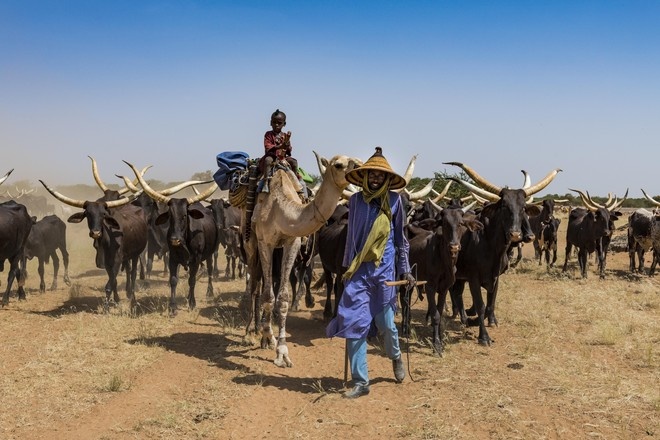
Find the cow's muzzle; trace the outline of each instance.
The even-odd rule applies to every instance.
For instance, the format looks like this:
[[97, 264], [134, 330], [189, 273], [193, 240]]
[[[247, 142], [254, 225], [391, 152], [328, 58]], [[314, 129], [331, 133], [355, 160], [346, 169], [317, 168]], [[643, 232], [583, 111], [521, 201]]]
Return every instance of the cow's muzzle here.
[[170, 244], [171, 245], [176, 247], [181, 246], [182, 242], [181, 240], [176, 238], [173, 238], [169, 240]]
[[100, 230], [92, 230], [89, 232], [89, 236], [94, 239], [100, 239], [102, 234]]

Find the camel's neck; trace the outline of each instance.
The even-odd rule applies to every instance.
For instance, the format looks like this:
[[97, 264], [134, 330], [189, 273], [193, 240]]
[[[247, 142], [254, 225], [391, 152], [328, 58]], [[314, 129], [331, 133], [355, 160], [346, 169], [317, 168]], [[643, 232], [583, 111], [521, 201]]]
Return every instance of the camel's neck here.
[[[312, 202], [304, 205], [298, 201], [298, 197], [293, 191], [289, 192], [280, 185], [281, 197], [278, 197], [277, 207], [283, 216], [278, 216], [272, 217], [277, 224], [277, 228], [284, 234], [289, 236], [298, 237], [308, 236], [321, 228], [334, 211], [341, 194], [341, 189], [336, 186], [330, 176], [326, 176]], [[271, 191], [274, 189], [271, 184]]]

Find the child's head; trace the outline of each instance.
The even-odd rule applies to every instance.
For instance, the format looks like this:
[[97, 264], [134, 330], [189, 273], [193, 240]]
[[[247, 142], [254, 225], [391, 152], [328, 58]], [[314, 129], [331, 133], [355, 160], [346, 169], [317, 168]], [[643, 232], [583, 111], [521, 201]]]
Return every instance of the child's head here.
[[271, 118], [270, 124], [274, 131], [277, 133], [281, 132], [282, 128], [286, 125], [286, 115], [278, 109], [272, 113]]

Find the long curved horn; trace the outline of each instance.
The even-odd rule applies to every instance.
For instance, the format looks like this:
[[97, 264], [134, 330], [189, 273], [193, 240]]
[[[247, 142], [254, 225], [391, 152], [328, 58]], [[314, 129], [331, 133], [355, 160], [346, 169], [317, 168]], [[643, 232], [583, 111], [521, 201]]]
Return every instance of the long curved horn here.
[[[473, 198], [478, 203], [483, 206], [484, 205], [489, 202], [489, 200], [481, 197], [474, 193], [471, 193], [470, 197]], [[462, 198], [461, 200], [463, 200]]]
[[403, 176], [402, 176], [406, 183], [407, 186], [413, 175], [415, 164], [417, 157], [417, 155], [413, 155], [406, 170], [406, 171]]
[[110, 190], [109, 189], [102, 180], [99, 174], [97, 164], [94, 158], [88, 155], [88, 158], [91, 160], [92, 164], [92, 172], [94, 179], [101, 190], [105, 192], [105, 191]]
[[432, 200], [429, 200], [429, 201], [431, 205], [437, 213], [442, 213], [442, 212], [444, 208], [442, 207]]
[[450, 187], [453, 182], [449, 180], [444, 188], [441, 193], [436, 193], [438, 192], [432, 189], [431, 188], [431, 192], [436, 196], [433, 200], [434, 203], [438, 203], [442, 200], [443, 200], [446, 195], [447, 194]]
[[214, 181], [211, 186], [201, 193], [191, 197], [186, 198], [188, 204], [192, 204], [202, 200], [206, 199], [212, 195], [218, 188], [218, 184]]
[[39, 181], [45, 188], [50, 194], [60, 201], [68, 205], [79, 208], [83, 208], [86, 201], [82, 200], [73, 199], [63, 195], [47, 185], [44, 181], [40, 180]]
[[470, 210], [477, 204], [477, 200], [473, 201], [473, 202], [466, 206], [461, 208], [463, 211], [463, 213], [467, 213]]
[[127, 188], [134, 193], [140, 191], [140, 190], [131, 180], [124, 176], [115, 174], [115, 176], [123, 180], [126, 188]]
[[461, 168], [469, 177], [473, 179], [478, 186], [487, 191], [493, 194], [499, 194], [502, 188], [498, 186], [491, 183], [481, 176], [472, 168], [462, 163], [458, 162], [445, 162], [444, 164], [457, 166]]
[[588, 191], [585, 191], [587, 197], [589, 201], [592, 205], [597, 207], [600, 208], [606, 208], [607, 204], [611, 202], [612, 200], [612, 192], [608, 193], [608, 198], [606, 204], [602, 205], [598, 203], [594, 200], [591, 197]]
[[432, 189], [435, 182], [433, 178], [425, 187], [419, 190], [414, 192], [410, 192], [409, 195], [411, 201], [418, 200], [422, 199], [422, 198], [427, 196]]
[[450, 177], [449, 179], [456, 182], [461, 184], [474, 194], [482, 197], [492, 202], [496, 202], [500, 200], [500, 196], [489, 192], [488, 191], [470, 183], [458, 178]]
[[[92, 162], [92, 172], [94, 179], [99, 187], [105, 192], [109, 189], [102, 180], [98, 171], [97, 163], [93, 157], [88, 156]], [[119, 195], [125, 195], [129, 190], [134, 192], [136, 191], [131, 189], [127, 184], [126, 187], [118, 190]], [[141, 171], [142, 177], [150, 167], [151, 169], [151, 165], [146, 167]], [[138, 182], [137, 179], [132, 182], [133, 186], [137, 185]]]
[[541, 180], [537, 183], [528, 188], [524, 189], [526, 196], [530, 196], [539, 192], [549, 185], [558, 173], [562, 171], [562, 170], [558, 168], [552, 171]]
[[624, 202], [627, 198], [629, 190], [628, 187], [626, 191], [626, 192], [621, 200], [617, 202], [614, 202], [611, 206], [607, 208], [610, 212], [614, 211], [614, 210], [619, 208]]
[[569, 188], [570, 192], [571, 191], [577, 192], [580, 196], [583, 202], [583, 203], [590, 211], [594, 212], [598, 210], [598, 207], [594, 205], [590, 202], [590, 199], [583, 191]]
[[144, 190], [151, 198], [162, 203], [166, 204], [170, 201], [171, 197], [165, 196], [156, 191], [150, 187], [140, 174], [139, 172], [133, 165], [126, 161], [124, 161], [133, 171], [137, 178], [140, 184]]
[[645, 189], [641, 189], [642, 192], [646, 199], [653, 203], [656, 206], [660, 207], [660, 202], [657, 201], [647, 194], [644, 190]]
[[161, 190], [159, 191], [162, 195], [166, 196], [170, 196], [175, 193], [183, 189], [193, 185], [199, 185], [208, 184], [214, 182], [213, 180], [203, 181], [190, 180], [190, 181], [183, 182], [170, 188]]
[[0, 177], [0, 185], [5, 181], [14, 170], [15, 169], [12, 169], [6, 173], [1, 179]]
[[521, 170], [521, 174], [522, 172], [524, 176], [524, 182], [522, 188], [522, 189], [526, 189], [530, 187], [531, 185], [531, 178], [529, 174], [524, 170]]

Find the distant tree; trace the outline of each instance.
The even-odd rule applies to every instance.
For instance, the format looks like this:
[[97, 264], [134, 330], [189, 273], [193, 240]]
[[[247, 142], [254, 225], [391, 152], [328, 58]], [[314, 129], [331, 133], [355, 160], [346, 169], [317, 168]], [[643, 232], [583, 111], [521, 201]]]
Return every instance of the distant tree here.
[[191, 180], [208, 181], [212, 180], [213, 178], [213, 172], [210, 170], [206, 170], [206, 171], [194, 173], [191, 177]]

